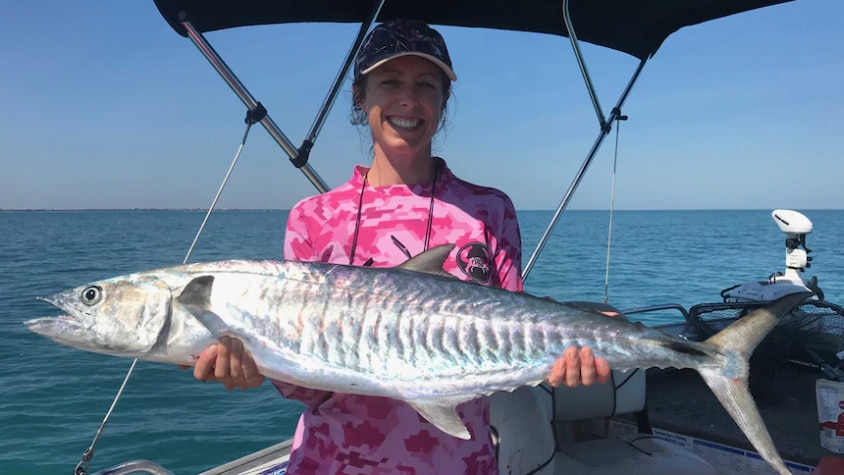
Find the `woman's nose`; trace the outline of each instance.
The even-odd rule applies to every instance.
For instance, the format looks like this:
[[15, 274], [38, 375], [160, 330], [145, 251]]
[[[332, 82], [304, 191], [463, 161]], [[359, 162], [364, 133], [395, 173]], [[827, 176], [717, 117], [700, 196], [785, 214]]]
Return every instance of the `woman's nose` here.
[[406, 85], [401, 88], [400, 95], [400, 99], [402, 103], [409, 105], [415, 105], [419, 100], [419, 92], [416, 88], [411, 85]]

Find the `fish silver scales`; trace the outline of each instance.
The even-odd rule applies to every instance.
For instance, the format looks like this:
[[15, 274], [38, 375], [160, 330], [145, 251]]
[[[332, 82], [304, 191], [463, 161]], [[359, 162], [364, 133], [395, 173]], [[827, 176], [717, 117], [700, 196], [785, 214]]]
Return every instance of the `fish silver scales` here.
[[[416, 290], [386, 292], [396, 283], [379, 274], [365, 274], [333, 266], [291, 263], [281, 270], [286, 277], [282, 279], [211, 273], [215, 278], [206, 309], [225, 320], [243, 322], [243, 332], [271, 335], [277, 350], [296, 353], [298, 361], [325, 365], [322, 371], [328, 379], [333, 368], [345, 374], [349, 369], [379, 377], [381, 384], [377, 391], [393, 390], [392, 396], [407, 395], [412, 391], [421, 396], [443, 395], [442, 387], [419, 386], [419, 379], [455, 380], [449, 384], [453, 391], [475, 389], [476, 383], [466, 381], [466, 376], [511, 371], [521, 372], [527, 364], [542, 368], [538, 381], [548, 368], [547, 342], [550, 331], [542, 331], [548, 322], [519, 323], [519, 315], [506, 312], [492, 299], [481, 305], [467, 306], [454, 299], [438, 302], [431, 297], [442, 295], [449, 285], [448, 281], [431, 281], [414, 273], [403, 274], [404, 288]], [[509, 377], [484, 391], [512, 388], [513, 379]], [[296, 268], [305, 266], [311, 271], [306, 278], [294, 277], [302, 274]], [[523, 336], [525, 324], [534, 341], [525, 342]], [[267, 328], [267, 322], [273, 322], [278, 329]], [[262, 298], [257, 298], [258, 289], [262, 289]], [[256, 318], [267, 314], [270, 318]]]

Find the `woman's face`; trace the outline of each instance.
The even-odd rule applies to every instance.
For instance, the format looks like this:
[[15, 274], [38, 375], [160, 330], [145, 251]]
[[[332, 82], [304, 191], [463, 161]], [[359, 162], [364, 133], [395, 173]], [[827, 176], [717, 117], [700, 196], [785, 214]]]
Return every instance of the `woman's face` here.
[[446, 98], [443, 89], [443, 73], [434, 63], [417, 56], [402, 56], [385, 63], [369, 73], [361, 107], [367, 113], [375, 147], [385, 154], [421, 153], [430, 156], [431, 141], [439, 126], [440, 118]]

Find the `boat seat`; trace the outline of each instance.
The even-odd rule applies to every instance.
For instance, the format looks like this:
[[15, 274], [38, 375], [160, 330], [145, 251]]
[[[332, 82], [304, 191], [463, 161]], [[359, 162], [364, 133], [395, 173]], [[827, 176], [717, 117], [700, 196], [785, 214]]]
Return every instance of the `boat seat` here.
[[[587, 386], [550, 388], [545, 382], [539, 386], [520, 388], [513, 392], [499, 392], [490, 396], [491, 424], [500, 474], [564, 475], [581, 474], [600, 475], [637, 474], [716, 475], [715, 469], [700, 457], [684, 448], [646, 433], [637, 433], [622, 439], [616, 439], [576, 436], [575, 423], [592, 420], [604, 420], [615, 415], [644, 412], [646, 384], [644, 370], [618, 371], [613, 369], [610, 383]], [[573, 301], [574, 306], [586, 306], [624, 318], [617, 309], [605, 304]], [[639, 430], [649, 431], [646, 426]]]
[[554, 461], [554, 474], [565, 475], [574, 474], [609, 475], [717, 475], [716, 470], [707, 462], [697, 455], [678, 445], [650, 435], [638, 434], [623, 440], [615, 439], [597, 439], [563, 447], [556, 455]]
[[[500, 474], [553, 474], [553, 461], [557, 452], [552, 426], [553, 418], [553, 398], [551, 388], [544, 385], [536, 387], [521, 387], [512, 392], [498, 392], [490, 395], [490, 419], [493, 442], [495, 446]], [[544, 466], [545, 470], [534, 471]]]

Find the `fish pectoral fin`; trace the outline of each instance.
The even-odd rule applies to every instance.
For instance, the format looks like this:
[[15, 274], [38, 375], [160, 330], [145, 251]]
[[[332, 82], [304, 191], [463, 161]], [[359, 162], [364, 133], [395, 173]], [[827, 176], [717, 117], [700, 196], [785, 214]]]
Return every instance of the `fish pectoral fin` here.
[[[216, 338], [227, 337], [240, 340], [246, 350], [250, 353], [258, 368], [260, 373], [265, 375], [274, 368], [273, 361], [272, 349], [272, 345], [262, 344], [266, 342], [247, 328], [253, 327], [260, 322], [255, 316], [229, 303], [224, 310], [212, 309], [210, 298], [214, 280], [214, 276], [202, 276], [194, 279], [187, 284], [177, 300], [178, 304], [184, 308]], [[228, 318], [228, 322], [221, 317], [215, 310], [223, 312], [227, 316], [236, 315], [241, 318]]]
[[227, 337], [240, 340], [243, 344], [244, 348], [251, 354], [256, 363], [260, 367], [266, 367], [265, 356], [257, 350], [261, 347], [255, 338], [246, 331], [241, 328], [232, 327], [228, 324], [218, 315], [209, 309], [199, 307], [192, 305], [183, 305], [190, 313], [195, 318], [216, 338]]
[[464, 423], [460, 418], [456, 410], [456, 406], [464, 401], [420, 399], [407, 401], [416, 411], [432, 424], [444, 432], [450, 435], [465, 440], [472, 438]]
[[188, 283], [184, 288], [177, 299], [182, 305], [200, 307], [206, 308], [210, 306], [210, 299], [214, 281], [214, 276], [207, 275], [195, 278]]
[[214, 286], [214, 275], [203, 275], [192, 280], [188, 283], [176, 299], [183, 306], [192, 314], [209, 309], [211, 306], [211, 290]]
[[231, 330], [221, 317], [212, 311], [206, 308], [199, 307], [192, 305], [183, 305], [183, 307], [207, 329], [209, 330], [214, 337], [227, 336], [231, 334]]
[[216, 337], [225, 336], [232, 336], [232, 330], [218, 314], [211, 310], [211, 306], [210, 297], [214, 280], [214, 276], [201, 276], [190, 281], [185, 287], [177, 299], [177, 302], [183, 307]]

